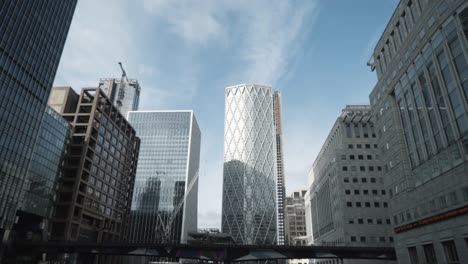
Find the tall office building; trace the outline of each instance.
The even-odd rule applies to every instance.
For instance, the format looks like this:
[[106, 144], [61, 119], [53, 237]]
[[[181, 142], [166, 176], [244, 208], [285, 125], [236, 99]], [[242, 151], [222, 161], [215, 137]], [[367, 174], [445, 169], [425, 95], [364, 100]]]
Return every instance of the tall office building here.
[[274, 91], [273, 96], [274, 116], [274, 120], [276, 136], [276, 156], [277, 178], [276, 185], [277, 183], [277, 235], [278, 245], [284, 245], [286, 240], [285, 229], [285, 218], [284, 214], [285, 208], [284, 209], [285, 199], [285, 186], [284, 165], [282, 140], [282, 132], [281, 95], [279, 91]]
[[103, 90], [106, 95], [107, 95], [114, 105], [122, 114], [126, 118], [129, 111], [133, 111], [138, 110], [140, 93], [141, 89], [139, 84], [136, 79], [128, 79], [124, 78], [122, 83], [122, 79], [112, 78], [102, 78], [99, 82], [99, 88]]
[[24, 200], [21, 207], [17, 213], [18, 217], [18, 221], [14, 224], [15, 238], [25, 240], [44, 241], [49, 239], [49, 222], [51, 218], [58, 182], [62, 175], [63, 164], [70, 138], [71, 132], [71, 126], [60, 114], [56, 112], [50, 107], [46, 107], [45, 112], [39, 132], [38, 139], [30, 162], [29, 173]]
[[224, 167], [223, 172], [222, 228], [222, 232], [230, 234], [238, 244], [277, 244], [277, 185], [277, 148], [276, 141], [274, 92], [271, 87], [255, 85], [238, 85], [226, 88], [225, 95]]
[[198, 183], [201, 137], [201, 133], [193, 111], [130, 111], [128, 117], [129, 121], [135, 129], [141, 140], [141, 146], [131, 210], [131, 222], [128, 236], [131, 242], [142, 243], [186, 243], [188, 232], [197, 232], [197, 211]]
[[[65, 159], [63, 174], [59, 184], [53, 217], [52, 234], [52, 239], [68, 241], [99, 242], [118, 242], [125, 241], [136, 169], [139, 146], [139, 141], [133, 128], [99, 88], [83, 88], [77, 100], [77, 94], [70, 88], [63, 87], [52, 90], [49, 102], [53, 103], [55, 109], [61, 109], [63, 118], [72, 125], [72, 135], [68, 153]], [[60, 98], [64, 107], [60, 106]]]
[[43, 1], [4, 1], [0, 6], [0, 70], [0, 232], [0, 239], [7, 238], [15, 219], [16, 213], [20, 207], [27, 187], [27, 178], [30, 162], [39, 133], [49, 94], [59, 62], [77, 0], [60, 1], [45, 0]]
[[390, 214], [395, 234], [395, 245], [399, 263], [468, 263], [468, 151], [468, 2], [464, 0], [433, 0], [429, 1], [401, 0], [373, 52], [373, 69], [377, 70], [378, 82], [370, 95], [371, 106], [376, 122], [376, 130], [379, 134], [386, 190], [390, 195]]
[[305, 202], [304, 198], [307, 190], [302, 190], [293, 192], [290, 196], [286, 197], [285, 202], [285, 236], [287, 239], [287, 244], [292, 245], [303, 245], [308, 244], [307, 237], [306, 229], [305, 206]]
[[[388, 192], [384, 187], [383, 166], [378, 153], [378, 141], [370, 106], [366, 105], [348, 105], [337, 119], [332, 129], [313, 164], [314, 181], [309, 190], [310, 195], [311, 215], [314, 244], [335, 245], [372, 246], [389, 247], [393, 246], [393, 236], [388, 215]], [[316, 263], [344, 263], [355, 264], [371, 263], [375, 261], [361, 260], [321, 260]], [[395, 263], [390, 261], [386, 263]]]

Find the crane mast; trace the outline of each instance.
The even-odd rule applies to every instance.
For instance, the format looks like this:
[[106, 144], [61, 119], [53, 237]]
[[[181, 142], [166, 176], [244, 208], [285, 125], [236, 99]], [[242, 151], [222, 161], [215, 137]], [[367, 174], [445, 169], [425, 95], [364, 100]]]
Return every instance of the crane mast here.
[[122, 64], [122, 62], [118, 62], [119, 65], [122, 71], [122, 74], [119, 86], [118, 92], [118, 96], [116, 101], [118, 110], [120, 111], [122, 106], [122, 100], [124, 99], [125, 95], [125, 86], [124, 81], [127, 81], [127, 83], [129, 82], [128, 78]]

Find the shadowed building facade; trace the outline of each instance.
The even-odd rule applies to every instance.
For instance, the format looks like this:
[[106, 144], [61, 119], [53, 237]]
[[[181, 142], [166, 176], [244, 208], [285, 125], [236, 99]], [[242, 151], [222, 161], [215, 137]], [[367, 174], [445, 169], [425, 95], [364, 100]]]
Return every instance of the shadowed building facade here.
[[278, 227], [277, 216], [277, 151], [274, 108], [274, 93], [270, 87], [255, 85], [238, 85], [225, 88], [225, 123], [222, 214], [222, 232], [231, 235], [237, 244], [274, 244], [278, 243], [277, 234]]
[[128, 233], [129, 241], [137, 243], [186, 243], [188, 232], [197, 232], [197, 207], [198, 185], [201, 133], [194, 115], [193, 111], [129, 111], [128, 120], [136, 130], [138, 136], [141, 140], [141, 144], [135, 184], [132, 202], [130, 228]]
[[14, 222], [17, 210], [21, 209], [28, 180], [28, 170], [38, 137], [49, 94], [57, 69], [77, 1], [73, 0], [61, 1], [45, 0], [43, 1], [3, 1], [0, 7], [0, 147], [0, 239], [7, 238]]
[[69, 87], [61, 87], [52, 90], [50, 101], [53, 105], [72, 126], [72, 135], [68, 153], [65, 160], [64, 169], [57, 193], [57, 199], [53, 216], [52, 239], [57, 240], [89, 242], [119, 242], [126, 241], [126, 234], [137, 161], [138, 160], [139, 140], [134, 129], [114, 106], [104, 92], [98, 88], [83, 88], [79, 96]]

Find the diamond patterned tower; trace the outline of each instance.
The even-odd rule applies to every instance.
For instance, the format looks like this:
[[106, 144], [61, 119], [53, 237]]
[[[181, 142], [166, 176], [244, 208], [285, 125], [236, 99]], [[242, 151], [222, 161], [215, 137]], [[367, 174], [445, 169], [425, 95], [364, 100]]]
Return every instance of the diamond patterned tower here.
[[277, 208], [276, 179], [277, 175], [276, 142], [276, 133], [274, 119], [274, 93], [270, 87], [255, 85], [238, 85], [225, 88], [225, 129], [224, 152], [223, 189], [222, 222], [222, 232], [231, 234], [237, 244], [277, 244]]

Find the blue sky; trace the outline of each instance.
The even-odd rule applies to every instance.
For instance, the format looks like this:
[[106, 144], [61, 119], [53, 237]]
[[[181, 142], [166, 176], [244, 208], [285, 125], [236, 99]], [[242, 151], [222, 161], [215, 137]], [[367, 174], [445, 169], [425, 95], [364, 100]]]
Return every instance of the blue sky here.
[[79, 0], [54, 85], [69, 85], [76, 89], [95, 86], [101, 77], [121, 77], [117, 62], [122, 61], [129, 77], [138, 79], [142, 88], [140, 110], [193, 109], [202, 131], [202, 144], [199, 186], [199, 227], [219, 227], [221, 218], [224, 106], [224, 87], [231, 85], [249, 83], [268, 85], [282, 92], [286, 183], [287, 193], [306, 188], [309, 170], [326, 137], [342, 108], [347, 104], [368, 103], [368, 96], [376, 81], [376, 74], [370, 71], [366, 64], [379, 37], [399, 0], [197, 0], [186, 1], [164, 0]]

